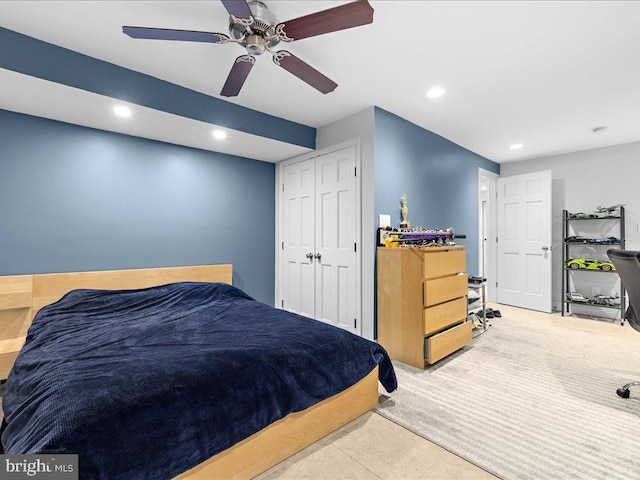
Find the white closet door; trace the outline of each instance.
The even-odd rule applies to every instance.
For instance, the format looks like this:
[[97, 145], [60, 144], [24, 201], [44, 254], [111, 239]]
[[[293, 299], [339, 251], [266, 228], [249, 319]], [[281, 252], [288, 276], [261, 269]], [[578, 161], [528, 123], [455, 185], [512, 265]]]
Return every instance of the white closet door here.
[[283, 307], [287, 310], [314, 318], [315, 314], [315, 261], [313, 257], [315, 253], [315, 160], [312, 159], [284, 166], [283, 171], [284, 178], [283, 207], [283, 227], [282, 288]]
[[316, 204], [315, 258], [316, 264], [315, 274], [316, 278], [316, 319], [332, 324], [356, 333], [356, 302], [358, 297], [356, 279], [357, 256], [356, 249], [356, 196], [355, 147], [351, 147], [317, 157], [315, 166]]
[[279, 255], [279, 290], [283, 308], [348, 330], [357, 334], [360, 276], [358, 258], [359, 206], [356, 171], [356, 147], [352, 146], [333, 152], [322, 154], [310, 159], [293, 159], [283, 162], [280, 169], [282, 189], [279, 195], [281, 253]]

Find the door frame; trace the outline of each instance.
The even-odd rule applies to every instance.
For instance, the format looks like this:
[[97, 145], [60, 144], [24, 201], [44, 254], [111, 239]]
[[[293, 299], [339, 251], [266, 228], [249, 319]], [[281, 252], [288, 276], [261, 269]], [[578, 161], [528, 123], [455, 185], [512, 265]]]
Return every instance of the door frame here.
[[[487, 278], [487, 301], [497, 303], [497, 291], [496, 287], [497, 277], [497, 262], [498, 260], [497, 251], [497, 180], [500, 175], [485, 169], [478, 167], [478, 259], [479, 275]], [[487, 235], [487, 252], [486, 271], [481, 270], [483, 257], [482, 243], [483, 235], [483, 226], [482, 203], [485, 199], [487, 203], [487, 223], [486, 227]], [[484, 192], [481, 189], [483, 176], [489, 185], [488, 191]]]
[[361, 211], [361, 180], [362, 176], [361, 161], [361, 145], [360, 138], [354, 138], [331, 146], [316, 150], [294, 157], [276, 163], [275, 182], [276, 197], [275, 220], [275, 274], [274, 297], [274, 306], [280, 309], [282, 300], [281, 289], [282, 274], [281, 270], [283, 231], [284, 226], [281, 221], [283, 217], [283, 170], [284, 166], [335, 152], [351, 147], [355, 147], [356, 184], [355, 201], [355, 217], [357, 250], [356, 261], [356, 290], [357, 294], [356, 303], [356, 333], [362, 337], [363, 320], [362, 315], [362, 234]]

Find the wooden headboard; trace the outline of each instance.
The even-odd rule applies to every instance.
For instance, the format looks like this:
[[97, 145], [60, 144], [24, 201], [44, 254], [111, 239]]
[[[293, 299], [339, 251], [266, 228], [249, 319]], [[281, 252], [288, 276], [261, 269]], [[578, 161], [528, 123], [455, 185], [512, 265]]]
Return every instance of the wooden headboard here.
[[81, 288], [114, 290], [144, 288], [176, 282], [187, 281], [232, 283], [232, 264], [219, 265], [123, 270], [13, 276], [0, 276], [0, 378], [5, 380], [25, 340], [28, 329], [35, 314], [43, 307], [58, 300], [69, 291]]

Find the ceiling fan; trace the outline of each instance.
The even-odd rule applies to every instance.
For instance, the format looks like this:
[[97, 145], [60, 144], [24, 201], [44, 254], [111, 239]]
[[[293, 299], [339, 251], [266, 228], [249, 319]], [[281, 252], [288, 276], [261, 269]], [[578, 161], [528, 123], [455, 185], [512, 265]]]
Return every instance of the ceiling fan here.
[[247, 49], [247, 54], [237, 57], [222, 89], [221, 95], [228, 97], [237, 96], [253, 66], [257, 56], [267, 52], [271, 54], [275, 64], [283, 68], [324, 94], [331, 92], [337, 87], [336, 83], [288, 51], [272, 49], [281, 41], [288, 42], [372, 23], [374, 10], [366, 0], [359, 0], [280, 23], [273, 14], [262, 1], [250, 0], [221, 0], [229, 15], [229, 35], [210, 32], [129, 26], [123, 26], [123, 32], [133, 38], [203, 42], [221, 44], [236, 43]]

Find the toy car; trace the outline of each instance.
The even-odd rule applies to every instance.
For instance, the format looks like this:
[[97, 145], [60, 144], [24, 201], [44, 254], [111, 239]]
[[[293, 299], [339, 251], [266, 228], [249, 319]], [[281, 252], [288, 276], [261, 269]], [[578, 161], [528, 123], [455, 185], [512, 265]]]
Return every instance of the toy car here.
[[565, 243], [570, 244], [580, 243], [585, 244], [619, 244], [621, 243], [620, 239], [612, 236], [603, 238], [590, 238], [579, 236], [570, 236], [565, 239]]
[[611, 237], [606, 237], [601, 239], [597, 239], [589, 243], [604, 244], [620, 244], [621, 240], [620, 239], [616, 237], [610, 236]]
[[624, 207], [624, 204], [619, 204], [608, 207], [606, 207], [598, 206], [596, 210], [600, 213], [605, 213], [609, 216], [611, 216], [618, 210], [622, 207]]
[[579, 213], [569, 213], [569, 218], [600, 218], [598, 214], [592, 213], [588, 214], [581, 212], [577, 212]]
[[613, 296], [601, 295], [597, 295], [588, 301], [596, 305], [615, 306], [620, 306], [619, 299], [619, 295]]
[[565, 266], [574, 270], [581, 269], [593, 270], [614, 271], [615, 267], [611, 262], [582, 258], [576, 259], [570, 259], [566, 262]]
[[579, 303], [588, 303], [586, 302], [590, 301], [581, 294], [576, 292], [570, 292], [566, 294], [566, 299], [569, 301]]
[[565, 243], [589, 243], [589, 239], [581, 236], [570, 236], [565, 239]]

